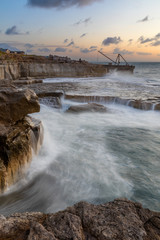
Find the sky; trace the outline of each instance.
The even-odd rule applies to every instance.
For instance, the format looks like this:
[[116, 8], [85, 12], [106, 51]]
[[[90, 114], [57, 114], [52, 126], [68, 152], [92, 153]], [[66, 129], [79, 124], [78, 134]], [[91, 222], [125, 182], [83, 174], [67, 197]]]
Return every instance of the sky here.
[[107, 61], [98, 51], [99, 50], [114, 60], [115, 60], [118, 53], [122, 54], [128, 62], [132, 62], [137, 61], [160, 62], [160, 0], [71, 0], [0, 0], [0, 7], [1, 11], [0, 18], [0, 48], [8, 48], [12, 50], [20, 49], [26, 52], [26, 54], [49, 55], [67, 56], [73, 59], [84, 59], [90, 61]]

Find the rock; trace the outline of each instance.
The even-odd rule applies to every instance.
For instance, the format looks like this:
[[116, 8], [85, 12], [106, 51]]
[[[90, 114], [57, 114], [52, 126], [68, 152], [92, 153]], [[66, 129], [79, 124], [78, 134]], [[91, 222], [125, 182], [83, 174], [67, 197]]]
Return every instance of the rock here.
[[36, 239], [47, 240], [67, 240], [71, 239], [78, 240], [154, 240], [160, 240], [160, 213], [151, 211], [142, 207], [141, 204], [130, 201], [126, 199], [117, 199], [112, 202], [100, 205], [95, 205], [84, 202], [77, 203], [72, 207], [70, 207], [63, 211], [54, 214], [32, 213], [21, 213], [12, 215], [9, 217], [0, 216], [0, 239], [7, 240], [7, 239], [26, 240]]
[[29, 89], [20, 89], [13, 87], [9, 87], [5, 88], [5, 87], [0, 89], [0, 123], [6, 124], [7, 123], [12, 123], [23, 119], [26, 115], [30, 113], [39, 112], [40, 110], [40, 106], [39, 104], [37, 95], [31, 90]]
[[43, 98], [39, 98], [39, 102], [42, 104], [55, 108], [59, 109], [60, 108], [62, 107], [61, 100], [61, 98], [57, 97], [45, 97]]
[[100, 104], [94, 103], [87, 103], [89, 104], [85, 104], [70, 106], [69, 108], [66, 112], [74, 113], [85, 112], [107, 112], [107, 108]]
[[152, 109], [152, 104], [153, 106], [152, 102], [146, 101], [144, 101], [140, 99], [136, 100], [130, 100], [128, 106], [130, 106], [137, 109], [150, 110]]
[[160, 103], [156, 103], [158, 104], [155, 104], [155, 106], [154, 110], [156, 110], [160, 111]]
[[16, 63], [12, 63], [7, 62], [0, 64], [0, 80], [8, 79], [9, 80], [14, 80], [19, 78], [20, 77], [19, 64], [15, 62]]
[[43, 136], [43, 128], [41, 122], [32, 118], [26, 116], [28, 113], [39, 112], [40, 108], [37, 95], [33, 91], [29, 89], [19, 89], [12, 85], [10, 81], [1, 81], [0, 96], [0, 192], [4, 192], [6, 189], [17, 181], [23, 176], [25, 171], [31, 160], [32, 156], [32, 152], [37, 153], [42, 142]]
[[16, 85], [28, 85], [32, 84], [43, 83], [43, 80], [39, 79], [28, 79], [24, 80], [16, 80], [12, 82]]
[[47, 91], [43, 91], [43, 90], [39, 92], [37, 92], [37, 96], [40, 98], [49, 97], [54, 97], [61, 98], [63, 96], [63, 92], [59, 91], [50, 91], [50, 89], [45, 90]]
[[50, 91], [49, 89], [45, 91], [41, 91], [37, 93], [37, 95], [39, 98], [40, 103], [41, 103], [48, 106], [55, 108], [60, 108], [62, 107], [61, 98], [63, 96], [63, 92], [59, 91]]
[[8, 126], [0, 125], [0, 192], [4, 192], [8, 186], [10, 186], [20, 179], [24, 175], [26, 168], [29, 164], [32, 158], [32, 152], [37, 153], [39, 149], [42, 144], [43, 138], [43, 129], [42, 125], [40, 121], [29, 117], [25, 117], [24, 119], [17, 122]]
[[41, 78], [60, 77], [77, 77], [98, 76], [103, 76], [106, 74], [107, 70], [105, 66], [104, 65], [87, 63], [80, 62], [76, 61], [69, 63], [55, 63], [52, 61], [42, 61], [30, 59], [28, 62], [21, 60], [17, 63], [17, 62], [8, 63], [7, 61], [3, 61], [3, 62], [2, 66], [0, 63], [0, 80], [7, 79], [14, 80], [32, 77], [33, 78]]

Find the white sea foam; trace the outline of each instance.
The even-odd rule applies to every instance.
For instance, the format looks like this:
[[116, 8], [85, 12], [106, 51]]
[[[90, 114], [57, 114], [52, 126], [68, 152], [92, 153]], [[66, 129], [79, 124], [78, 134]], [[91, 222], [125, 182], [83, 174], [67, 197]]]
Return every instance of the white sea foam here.
[[[0, 197], [0, 214], [8, 214], [19, 211], [34, 211], [55, 212], [79, 201], [84, 200], [94, 203], [102, 203], [118, 197], [126, 197], [133, 200], [140, 201], [144, 206], [156, 210], [160, 210], [160, 193], [159, 189], [160, 183], [159, 171], [160, 165], [159, 159], [160, 151], [159, 145], [160, 141], [160, 113], [155, 111], [144, 111], [133, 109], [130, 107], [111, 103], [105, 105], [111, 110], [107, 113], [92, 113], [68, 114], [63, 111], [59, 111], [42, 104], [40, 113], [33, 114], [33, 116], [42, 120], [44, 127], [44, 143], [39, 155], [34, 158], [26, 176], [25, 180], [21, 181], [6, 194]], [[64, 110], [74, 102], [62, 100]], [[90, 79], [93, 85], [97, 85], [96, 81]], [[121, 77], [120, 82], [126, 81]]]

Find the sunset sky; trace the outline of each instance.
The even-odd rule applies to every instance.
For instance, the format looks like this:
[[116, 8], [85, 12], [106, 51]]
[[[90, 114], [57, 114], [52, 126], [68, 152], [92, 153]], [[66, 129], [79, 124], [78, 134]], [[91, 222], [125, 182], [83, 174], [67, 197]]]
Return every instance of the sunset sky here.
[[23, 50], [28, 54], [50, 55], [49, 54], [64, 56], [68, 56], [75, 60], [80, 58], [92, 61], [103, 61], [107, 60], [96, 51], [100, 50], [115, 60], [117, 53], [121, 53], [128, 61], [160, 61], [160, 0], [1, 0], [0, 5], [1, 12], [0, 17], [0, 47]]

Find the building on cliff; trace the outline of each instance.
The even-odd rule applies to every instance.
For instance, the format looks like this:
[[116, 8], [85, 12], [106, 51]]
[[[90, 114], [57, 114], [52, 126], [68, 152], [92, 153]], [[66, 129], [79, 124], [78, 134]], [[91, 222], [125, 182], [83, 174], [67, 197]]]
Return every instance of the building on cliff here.
[[14, 54], [12, 53], [17, 54], [25, 54], [25, 52], [23, 51], [12, 51], [8, 49], [6, 49], [0, 48], [0, 52], [6, 53], [9, 54]]

